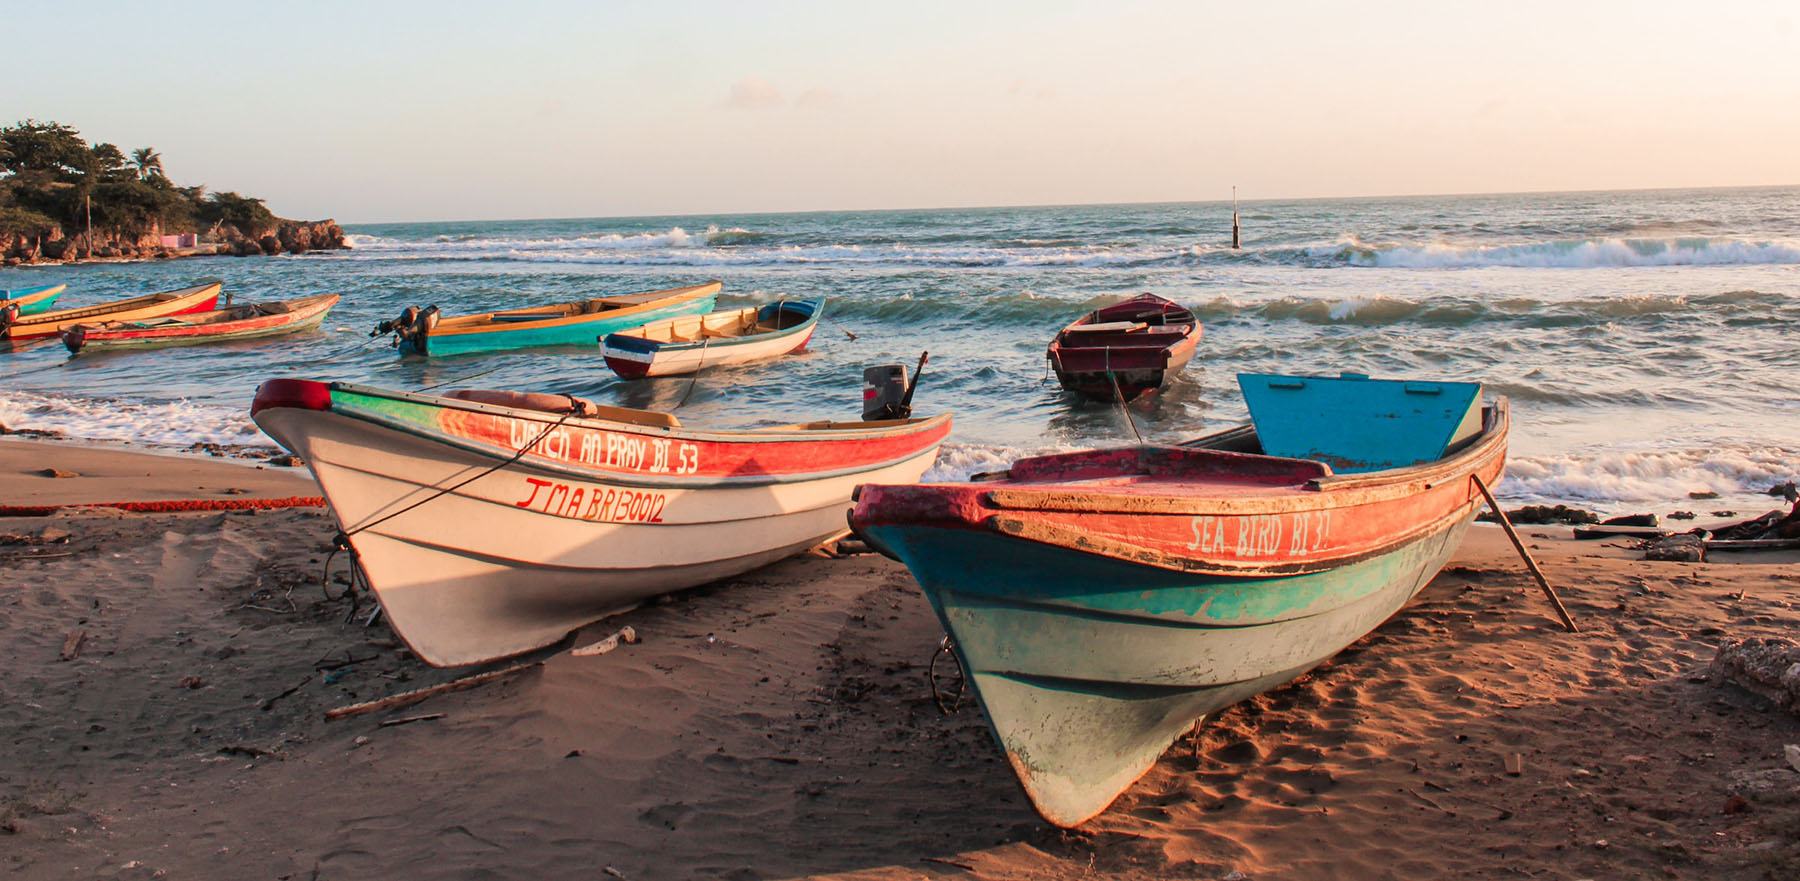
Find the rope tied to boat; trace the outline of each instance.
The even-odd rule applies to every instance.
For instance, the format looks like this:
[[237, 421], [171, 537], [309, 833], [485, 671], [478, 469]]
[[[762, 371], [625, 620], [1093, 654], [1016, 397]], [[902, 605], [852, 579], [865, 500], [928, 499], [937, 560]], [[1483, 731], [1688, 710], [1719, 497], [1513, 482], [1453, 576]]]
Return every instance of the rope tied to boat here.
[[1116, 375], [1110, 366], [1110, 348], [1106, 348], [1104, 357], [1105, 371], [1117, 399], [1122, 414], [1136, 439], [1138, 445], [1142, 446], [1145, 442], [1131, 414], [1127, 403], [1123, 395], [1121, 386]]
[[701, 349], [698, 361], [694, 370], [693, 375], [682, 397], [670, 410], [678, 410], [686, 403], [693, 392], [705, 363], [704, 359], [710, 339], [705, 336], [704, 322], [702, 322], [701, 331]]
[[[956, 713], [960, 708], [962, 700], [966, 691], [967, 675], [960, 656], [955, 650], [955, 644], [951, 636], [943, 636], [928, 665], [927, 677], [933, 698], [942, 714], [949, 715]], [[948, 653], [956, 665], [955, 693], [947, 700], [940, 685], [937, 669], [939, 659]]]
[[359, 609], [358, 588], [369, 589], [363, 574], [359, 556], [351, 544], [345, 532], [340, 529], [332, 538], [332, 548], [324, 562], [321, 575], [321, 589], [324, 599], [328, 601], [333, 599], [329, 591], [330, 573], [333, 561], [340, 551], [348, 552], [350, 568], [346, 590], [340, 598], [348, 598], [352, 605], [345, 623], [354, 618]]
[[584, 401], [572, 395], [567, 395], [571, 403], [555, 422], [547, 424], [534, 438], [517, 450], [507, 459], [449, 486], [437, 488], [435, 492], [406, 506], [375, 519], [343, 531], [344, 538], [347, 544], [349, 538], [393, 518], [410, 511], [518, 462], [549, 435], [553, 431], [563, 426], [571, 418], [582, 414]]

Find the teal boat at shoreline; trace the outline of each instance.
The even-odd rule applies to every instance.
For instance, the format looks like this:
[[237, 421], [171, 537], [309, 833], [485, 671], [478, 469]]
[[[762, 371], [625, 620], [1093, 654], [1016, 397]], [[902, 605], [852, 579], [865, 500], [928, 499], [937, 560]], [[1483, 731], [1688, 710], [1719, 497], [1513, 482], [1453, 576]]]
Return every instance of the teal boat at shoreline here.
[[862, 485], [849, 523], [872, 547], [908, 566], [937, 614], [1007, 760], [1039, 814], [1057, 826], [1075, 827], [1099, 814], [1146, 772], [1173, 741], [1203, 717], [1300, 676], [1380, 625], [1425, 587], [1459, 545], [1482, 500], [1476, 482], [1496, 483], [1503, 470], [1509, 419], [1504, 397], [1483, 408], [1477, 384], [1240, 374], [1255, 423], [1177, 446], [1137, 446], [1019, 459], [1006, 471], [976, 476], [965, 484]]
[[28, 316], [42, 313], [49, 310], [66, 289], [66, 284], [61, 283], [30, 288], [12, 289], [8, 290], [0, 289], [0, 312], [16, 304], [19, 316]]
[[380, 322], [373, 335], [395, 334], [395, 345], [402, 354], [437, 356], [560, 345], [592, 346], [605, 335], [645, 325], [650, 322], [713, 311], [722, 282], [712, 281], [700, 285], [464, 316], [442, 317], [435, 305], [422, 310], [411, 306], [394, 321]]

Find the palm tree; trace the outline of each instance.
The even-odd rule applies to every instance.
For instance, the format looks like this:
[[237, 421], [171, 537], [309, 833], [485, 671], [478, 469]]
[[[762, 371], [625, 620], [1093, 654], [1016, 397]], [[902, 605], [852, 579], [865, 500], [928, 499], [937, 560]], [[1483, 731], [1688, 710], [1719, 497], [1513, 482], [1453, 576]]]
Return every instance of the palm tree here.
[[136, 166], [141, 180], [147, 180], [153, 177], [165, 177], [160, 154], [152, 148], [144, 147], [133, 151], [131, 155], [131, 162]]

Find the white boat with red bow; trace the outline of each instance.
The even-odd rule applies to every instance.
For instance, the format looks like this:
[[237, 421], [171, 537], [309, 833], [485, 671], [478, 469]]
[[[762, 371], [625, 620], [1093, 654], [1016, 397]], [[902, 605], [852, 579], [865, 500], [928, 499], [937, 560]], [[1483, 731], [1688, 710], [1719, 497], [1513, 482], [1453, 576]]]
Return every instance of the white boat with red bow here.
[[258, 426], [309, 464], [394, 629], [422, 659], [439, 666], [477, 663], [553, 644], [572, 630], [656, 595], [728, 577], [783, 558], [841, 534], [855, 485], [913, 483], [931, 466], [952, 422], [948, 415], [867, 422], [822, 421], [746, 430], [693, 430], [670, 414], [602, 406], [568, 396], [473, 390], [434, 395], [295, 379], [274, 379], [260, 386], [251, 409]]

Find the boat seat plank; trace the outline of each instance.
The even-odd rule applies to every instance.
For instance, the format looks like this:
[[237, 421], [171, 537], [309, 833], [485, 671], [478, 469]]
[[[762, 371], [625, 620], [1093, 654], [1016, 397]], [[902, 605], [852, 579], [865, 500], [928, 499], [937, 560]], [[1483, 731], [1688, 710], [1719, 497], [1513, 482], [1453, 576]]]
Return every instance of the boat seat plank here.
[[1144, 329], [1148, 326], [1140, 321], [1113, 321], [1101, 323], [1076, 325], [1066, 328], [1069, 333], [1101, 333], [1110, 332], [1127, 333]]

